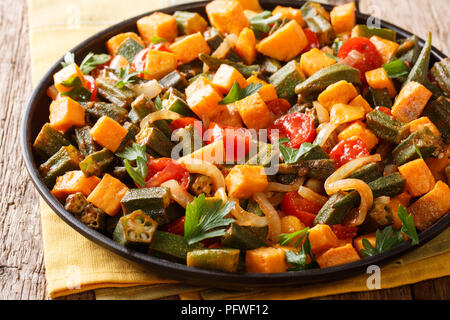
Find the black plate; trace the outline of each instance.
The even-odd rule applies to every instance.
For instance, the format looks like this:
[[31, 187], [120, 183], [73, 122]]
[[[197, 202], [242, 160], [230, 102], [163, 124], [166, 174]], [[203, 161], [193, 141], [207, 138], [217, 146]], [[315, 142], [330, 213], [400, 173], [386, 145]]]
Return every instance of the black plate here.
[[[340, 279], [359, 273], [364, 272], [369, 265], [380, 264], [399, 256], [414, 248], [409, 243], [404, 243], [384, 253], [348, 264], [330, 268], [270, 274], [234, 273], [218, 272], [188, 267], [184, 265], [157, 258], [125, 248], [104, 235], [87, 227], [66, 210], [51, 194], [49, 190], [41, 180], [38, 171], [39, 164], [32, 150], [32, 144], [44, 123], [48, 122], [50, 100], [46, 94], [46, 89], [53, 84], [53, 75], [61, 68], [60, 64], [62, 57], [46, 74], [34, 90], [24, 113], [21, 125], [21, 142], [23, 154], [27, 169], [34, 183], [40, 194], [59, 217], [76, 230], [87, 238], [125, 258], [132, 260], [165, 277], [182, 281], [191, 284], [212, 287], [234, 289], [242, 289], [299, 285]], [[89, 38], [71, 50], [77, 56], [77, 61], [91, 51], [98, 53], [106, 52], [105, 43], [109, 38], [121, 32], [136, 31], [136, 20], [153, 12], [148, 12], [141, 15], [119, 23]], [[450, 215], [447, 215], [419, 235], [420, 246], [437, 235], [450, 225]], [[180, 5], [157, 10], [171, 14], [177, 10], [183, 10], [197, 12], [205, 16], [204, 8], [208, 1]], [[300, 7], [303, 1], [288, 1], [260, 0], [262, 6], [266, 9], [271, 10], [277, 5]], [[410, 33], [391, 24], [381, 21], [381, 26], [389, 28], [397, 32], [400, 38], [410, 37]], [[444, 54], [433, 47], [431, 64], [445, 58]], [[366, 23], [368, 16], [357, 12], [358, 23]], [[332, 6], [325, 6], [330, 11]]]

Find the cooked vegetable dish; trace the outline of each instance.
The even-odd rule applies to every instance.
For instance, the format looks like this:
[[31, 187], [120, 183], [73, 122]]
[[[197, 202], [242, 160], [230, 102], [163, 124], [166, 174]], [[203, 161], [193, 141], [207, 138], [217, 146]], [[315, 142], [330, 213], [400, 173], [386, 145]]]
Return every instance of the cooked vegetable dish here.
[[399, 40], [394, 30], [356, 24], [354, 2], [336, 6], [329, 12], [319, 4], [308, 1], [300, 8], [278, 6], [272, 11], [263, 10], [257, 0], [214, 0], [206, 5], [206, 17], [195, 12], [155, 13], [138, 20], [136, 31], [118, 34], [107, 41], [104, 53], [91, 53], [82, 58], [68, 52], [47, 93], [51, 99], [49, 121], [42, 128], [33, 145], [42, 180], [65, 208], [87, 226], [109, 236], [125, 247], [193, 267], [230, 272], [273, 273], [338, 266], [381, 253], [407, 241], [418, 245], [418, 235], [450, 211], [450, 62], [448, 58], [430, 65], [431, 33], [422, 46], [416, 36]]

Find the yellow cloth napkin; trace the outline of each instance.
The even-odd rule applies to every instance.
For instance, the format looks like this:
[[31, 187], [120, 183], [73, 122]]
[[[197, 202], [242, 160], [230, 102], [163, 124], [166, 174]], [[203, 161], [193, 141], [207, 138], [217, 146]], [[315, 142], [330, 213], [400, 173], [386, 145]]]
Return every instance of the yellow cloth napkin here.
[[[41, 200], [41, 217], [47, 282], [49, 295], [53, 298], [84, 291], [96, 289], [97, 299], [152, 299], [177, 294], [183, 299], [220, 299], [231, 298], [298, 299], [354, 291], [368, 290], [365, 284], [366, 274], [333, 283], [295, 288], [291, 290], [265, 290], [246, 292], [240, 292], [197, 288], [159, 277], [140, 266], [122, 258], [86, 239], [66, 224]], [[33, 84], [36, 84], [54, 62], [82, 40], [113, 24], [144, 12], [171, 5], [193, 1], [147, 0], [133, 0], [132, 4], [122, 0], [80, 0], [69, 2], [57, 0], [28, 0]], [[450, 230], [447, 231], [424, 246], [403, 257], [401, 261], [382, 268], [381, 288], [388, 288], [416, 282], [432, 278], [450, 275], [450, 253], [445, 253], [450, 245]]]

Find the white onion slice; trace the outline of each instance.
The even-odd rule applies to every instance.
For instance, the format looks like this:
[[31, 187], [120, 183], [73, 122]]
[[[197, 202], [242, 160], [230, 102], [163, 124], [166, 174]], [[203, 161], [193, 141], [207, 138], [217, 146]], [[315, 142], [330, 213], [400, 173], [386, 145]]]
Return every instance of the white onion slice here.
[[220, 188], [225, 188], [225, 180], [222, 173], [216, 166], [209, 162], [198, 159], [192, 158], [181, 158], [178, 162], [184, 166], [190, 173], [196, 173], [211, 177], [214, 186], [217, 191]]
[[281, 232], [281, 222], [279, 214], [269, 201], [266, 196], [262, 193], [254, 193], [253, 198], [258, 204], [261, 210], [265, 215], [267, 219], [268, 227], [268, 235], [269, 239], [273, 241], [274, 243], [278, 240], [278, 236]]
[[154, 79], [141, 84], [133, 84], [129, 85], [130, 89], [138, 94], [138, 95], [143, 94], [148, 98], [151, 99], [155, 98], [158, 94], [160, 94], [163, 88], [159, 85], [158, 81]]
[[238, 40], [238, 37], [234, 34], [228, 34], [219, 46], [212, 54], [211, 56], [217, 58], [221, 59], [225, 57], [226, 55], [230, 50], [230, 49], [234, 48]]
[[235, 205], [233, 209], [231, 211], [232, 215], [236, 218], [236, 223], [241, 226], [264, 227], [268, 225], [268, 221], [266, 217], [264, 216], [258, 216], [253, 213], [246, 211], [240, 207], [238, 199], [231, 198], [228, 200], [233, 201], [234, 201]]
[[330, 121], [330, 118], [328, 110], [324, 107], [317, 101], [314, 101], [313, 104], [314, 108], [315, 107], [319, 123], [325, 123]]
[[179, 185], [177, 181], [173, 180], [168, 180], [161, 184], [161, 187], [165, 187], [169, 189], [170, 190], [172, 199], [185, 209], [190, 202], [191, 203], [194, 199], [194, 197], [185, 190]]
[[319, 194], [308, 188], [303, 186], [299, 186], [301, 187], [298, 190], [298, 194], [304, 198], [308, 200], [310, 200], [319, 204], [323, 206], [328, 200], [328, 198]]
[[142, 129], [146, 127], [147, 125], [151, 124], [155, 121], [160, 120], [174, 120], [178, 119], [182, 117], [181, 115], [175, 112], [167, 110], [160, 110], [147, 115], [140, 123], [140, 128]]
[[129, 61], [124, 57], [120, 55], [116, 55], [111, 61], [109, 67], [115, 70], [119, 71], [120, 69], [124, 69], [129, 65]]
[[319, 132], [315, 140], [315, 143], [322, 147], [323, 146], [324, 146], [330, 136], [334, 131], [337, 127], [337, 125], [333, 124], [329, 123], [324, 123], [320, 125], [321, 127]]
[[295, 185], [287, 185], [275, 182], [269, 182], [264, 191], [267, 192], [288, 192], [295, 191], [299, 188]]

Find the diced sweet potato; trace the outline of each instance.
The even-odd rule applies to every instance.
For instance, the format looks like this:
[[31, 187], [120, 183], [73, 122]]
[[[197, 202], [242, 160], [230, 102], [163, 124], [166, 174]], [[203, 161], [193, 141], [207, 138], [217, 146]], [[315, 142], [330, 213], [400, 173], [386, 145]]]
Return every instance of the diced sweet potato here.
[[308, 41], [300, 25], [294, 20], [291, 21], [270, 35], [259, 42], [256, 47], [259, 52], [265, 55], [281, 61], [289, 61], [298, 55], [307, 45]]
[[62, 83], [66, 82], [69, 82], [75, 78], [77, 76], [80, 80], [82, 85], [86, 87], [86, 81], [82, 72], [78, 66], [74, 63], [68, 65], [58, 72], [54, 74], [53, 79], [54, 77], [54, 84], [57, 90], [62, 93], [72, 90], [72, 87], [67, 87]]
[[257, 53], [256, 48], [256, 39], [253, 30], [246, 27], [242, 29], [239, 35], [238, 41], [236, 43], [235, 50], [244, 61], [248, 64], [252, 64], [254, 62]]
[[362, 120], [365, 116], [365, 111], [363, 107], [357, 106], [353, 106], [346, 104], [338, 103], [333, 105], [330, 111], [330, 122], [334, 124], [341, 124], [351, 122], [357, 120]]
[[98, 119], [95, 125], [91, 128], [90, 133], [94, 141], [101, 145], [103, 147], [113, 152], [116, 151], [127, 134], [128, 130], [123, 127], [117, 122], [107, 116], [103, 116]]
[[192, 61], [197, 59], [198, 55], [202, 53], [206, 54], [210, 54], [210, 48], [206, 42], [202, 34], [199, 32], [181, 38], [171, 45], [170, 49], [174, 54], [178, 61], [184, 64]]
[[177, 65], [177, 58], [173, 53], [164, 51], [150, 49], [148, 52], [144, 71], [147, 73], [143, 74], [144, 79], [150, 80], [154, 79], [158, 80], [171, 72], [176, 69]]
[[226, 64], [222, 64], [216, 72], [212, 81], [215, 86], [222, 94], [226, 95], [229, 91], [235, 82], [237, 82], [241, 88], [247, 87], [247, 82], [243, 75], [232, 66]]
[[240, 3], [244, 10], [250, 10], [258, 13], [262, 11], [264, 11], [263, 10], [260, 5], [259, 0], [234, 0], [232, 1], [236, 1]]
[[425, 160], [426, 163], [433, 175], [436, 181], [440, 180], [445, 181], [447, 181], [447, 177], [445, 171], [447, 166], [450, 165], [450, 145], [445, 152], [441, 155], [441, 153], [438, 158], [430, 157]]
[[179, 162], [187, 161], [190, 159], [196, 159], [206, 161], [215, 164], [223, 164], [225, 161], [225, 153], [224, 144], [223, 140], [219, 140], [205, 146], [179, 159]]
[[226, 177], [225, 180], [229, 196], [235, 198], [242, 199], [249, 198], [253, 194], [257, 192], [261, 192], [265, 189], [268, 184], [267, 175], [266, 175], [262, 166], [244, 165], [235, 165]]
[[437, 128], [430, 120], [429, 118], [424, 116], [412, 121], [408, 124], [409, 126], [410, 132], [411, 134], [415, 132], [421, 128], [425, 126], [429, 128], [432, 133], [436, 136], [440, 137], [441, 133]]
[[371, 36], [370, 41], [374, 44], [378, 51], [381, 55], [383, 60], [383, 63], [388, 63], [393, 56], [395, 56], [398, 50], [399, 46], [399, 44], [393, 41], [388, 40], [377, 36]]
[[269, 84], [263, 80], [258, 78], [255, 74], [247, 79], [248, 84], [252, 83], [257, 84], [259, 83], [263, 85], [262, 86], [258, 92], [258, 93], [261, 97], [266, 103], [273, 100], [277, 99], [278, 97], [276, 90], [273, 84]]
[[341, 5], [335, 6], [330, 13], [331, 22], [333, 27], [336, 34], [347, 32], [350, 32], [355, 25], [356, 21], [355, 10], [355, 2], [351, 2]]
[[360, 253], [361, 250], [364, 249], [364, 244], [363, 246], [362, 240], [365, 239], [369, 241], [371, 245], [375, 248], [376, 242], [376, 233], [375, 232], [367, 234], [357, 237], [353, 240], [354, 246], [357, 252]]
[[163, 38], [169, 42], [173, 42], [178, 34], [176, 19], [174, 16], [161, 12], [157, 12], [142, 18], [137, 21], [137, 26], [139, 33], [144, 41], [145, 45], [148, 46], [152, 43], [153, 37], [159, 37]]
[[398, 167], [400, 173], [406, 180], [406, 186], [408, 191], [413, 197], [420, 196], [428, 192], [433, 188], [435, 184], [435, 180], [431, 172], [423, 159], [417, 159], [406, 163]]
[[239, 35], [242, 29], [251, 26], [247, 18], [244, 13], [244, 10], [242, 6], [238, 1], [222, 0], [214, 0], [206, 5], [206, 11], [211, 25], [217, 29], [223, 34], [230, 33], [234, 34]]
[[278, 14], [283, 18], [291, 20], [295, 20], [301, 27], [305, 27], [307, 25], [306, 24], [303, 18], [301, 10], [290, 7], [286, 7], [280, 6], [278, 5], [272, 12], [273, 16]]
[[[298, 231], [299, 231], [305, 228], [305, 226], [296, 216], [288, 215], [286, 216], [285, 216], [280, 219], [281, 227], [281, 233], [283, 234], [292, 233]], [[299, 236], [295, 238], [287, 245], [291, 246], [294, 246], [296, 241], [302, 236]]]
[[259, 273], [276, 273], [283, 272], [287, 271], [287, 264], [285, 260], [285, 252], [282, 248], [266, 247], [262, 247], [260, 248], [246, 251], [245, 261], [246, 267], [246, 272]]
[[361, 139], [366, 145], [369, 150], [375, 147], [378, 143], [378, 138], [368, 129], [367, 129], [365, 124], [360, 121], [356, 121], [347, 127], [338, 134], [338, 140], [341, 141], [355, 136]]
[[51, 127], [57, 130], [64, 132], [68, 131], [71, 127], [81, 127], [85, 125], [85, 110], [79, 103], [68, 97], [64, 97], [59, 99], [52, 102], [50, 106], [50, 114], [49, 118]]
[[120, 202], [125, 195], [128, 190], [127, 186], [119, 180], [108, 174], [105, 174], [99, 184], [95, 188], [89, 195], [87, 199], [92, 204], [101, 209], [110, 216], [114, 216], [120, 210], [121, 206]]
[[373, 110], [369, 103], [360, 95], [359, 95], [356, 97], [347, 104], [354, 106], [359, 106], [363, 107], [366, 113], [366, 114], [372, 111]]
[[330, 111], [333, 105], [339, 103], [346, 104], [353, 99], [358, 95], [356, 88], [350, 83], [344, 80], [341, 80], [327, 87], [318, 97], [318, 102], [323, 106], [329, 111]]
[[367, 72], [366, 71], [365, 75], [367, 82], [371, 88], [376, 89], [387, 89], [389, 93], [389, 94], [392, 98], [396, 96], [396, 92], [394, 84], [392, 80], [388, 77], [387, 73], [384, 68], [381, 67]]
[[222, 95], [217, 91], [215, 86], [207, 79], [201, 76], [188, 86], [186, 89], [187, 102], [192, 111], [201, 119], [206, 115], [210, 120], [217, 114], [225, 108], [225, 106], [217, 104], [222, 100]]
[[319, 264], [320, 268], [326, 268], [345, 264], [349, 263], [354, 262], [360, 259], [359, 255], [355, 249], [351, 244], [347, 244], [347, 245], [335, 248], [332, 248], [316, 258], [317, 263]]
[[309, 51], [301, 55], [300, 66], [302, 70], [308, 77], [312, 75], [318, 71], [328, 66], [335, 64], [336, 60], [333, 59], [328, 56], [322, 51], [316, 48], [314, 48]]
[[400, 229], [402, 225], [401, 221], [398, 217], [398, 209], [400, 205], [401, 205], [406, 208], [407, 208], [412, 197], [411, 196], [408, 192], [409, 191], [404, 191], [404, 192], [392, 198], [391, 199], [389, 205], [393, 215], [393, 222], [392, 227], [396, 229]]
[[234, 103], [243, 121], [247, 127], [257, 130], [268, 127], [271, 122], [270, 110], [269, 109], [264, 101], [258, 93], [255, 93], [247, 97]]
[[243, 127], [243, 123], [240, 115], [234, 104], [232, 104], [225, 106], [224, 110], [221, 110], [212, 118], [210, 120], [218, 124], [234, 127]]
[[392, 113], [394, 117], [401, 121], [405, 123], [411, 122], [419, 117], [426, 105], [432, 94], [433, 93], [421, 84], [417, 82], [411, 81], [404, 85], [397, 97], [394, 104], [392, 108]]
[[106, 42], [106, 46], [108, 51], [110, 55], [114, 56], [117, 52], [119, 49], [121, 45], [126, 39], [131, 38], [135, 40], [139, 43], [144, 47], [145, 47], [145, 45], [141, 38], [134, 32], [128, 32], [124, 33], [121, 33], [111, 38]]
[[82, 171], [78, 170], [79, 171], [72, 171], [66, 172], [63, 176], [59, 176], [56, 181], [56, 183], [51, 192], [55, 197], [62, 201], [69, 195], [79, 192], [83, 193], [84, 196], [88, 197], [91, 192], [100, 183], [101, 179], [95, 176], [86, 177]]
[[318, 224], [309, 230], [309, 240], [311, 244], [312, 253], [315, 255], [326, 251], [331, 248], [337, 247], [337, 239], [336, 235], [328, 225], [324, 224]]
[[428, 193], [423, 196], [415, 202], [408, 208], [408, 212], [413, 215], [415, 224], [417, 229], [421, 231], [425, 230], [429, 227], [440, 218], [450, 211], [450, 189], [448, 185], [442, 181], [438, 181], [432, 190]]

